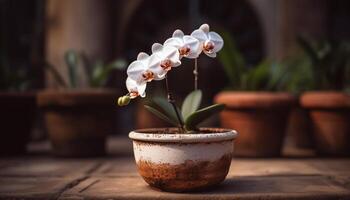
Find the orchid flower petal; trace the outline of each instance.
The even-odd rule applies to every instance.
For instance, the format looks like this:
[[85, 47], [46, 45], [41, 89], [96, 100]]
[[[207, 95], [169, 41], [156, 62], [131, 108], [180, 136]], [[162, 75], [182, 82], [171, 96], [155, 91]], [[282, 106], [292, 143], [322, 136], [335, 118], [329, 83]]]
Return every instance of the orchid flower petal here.
[[202, 51], [199, 40], [191, 36], [187, 36], [187, 35], [183, 37], [184, 45], [188, 45], [190, 48], [190, 53], [185, 57], [190, 58], [197, 58], [201, 52]]
[[209, 40], [213, 42], [215, 44], [214, 47], [213, 51], [216, 52], [220, 51], [222, 48], [224, 43], [222, 37], [218, 34], [215, 32], [209, 32], [208, 35]]
[[164, 43], [164, 46], [169, 45], [174, 47], [178, 49], [182, 47], [183, 46], [183, 42], [182, 39], [175, 37], [167, 39]]
[[141, 83], [143, 84], [137, 85], [137, 89], [140, 96], [143, 98], [146, 96], [146, 92], [145, 92], [147, 84], [145, 83]]
[[176, 67], [180, 65], [181, 64], [180, 57], [178, 49], [172, 46], [168, 45], [163, 47], [162, 56], [163, 59], [167, 58], [168, 60], [169, 58], [173, 65], [172, 67]]
[[217, 52], [213, 52], [209, 53], [210, 52], [203, 51], [206, 55], [210, 57], [215, 58], [217, 54], [215, 53]]
[[131, 99], [135, 98], [140, 95], [141, 97], [145, 97], [145, 92], [147, 84], [145, 83], [138, 84], [138, 83], [129, 77], [128, 77], [126, 81], [126, 85], [128, 92], [129, 90], [130, 97]]
[[140, 52], [137, 57], [137, 60], [144, 60], [148, 58], [150, 56], [148, 54], [144, 52]]
[[209, 25], [207, 24], [202, 24], [199, 29], [206, 33], [208, 33], [210, 29]]
[[191, 33], [191, 36], [197, 39], [201, 42], [206, 42], [204, 41], [208, 40], [207, 34], [202, 30], [200, 29], [198, 29], [194, 31]]
[[160, 64], [161, 64], [161, 58], [155, 54], [152, 54], [149, 58], [149, 62], [148, 64], [149, 70], [153, 72], [155, 76], [154, 79], [155, 80], [161, 80], [163, 79], [165, 74], [166, 74], [166, 71], [164, 70], [163, 69]]
[[155, 43], [153, 44], [151, 50], [152, 48], [152, 53], [156, 53], [161, 51], [163, 47], [163, 45], [159, 43]]
[[142, 82], [142, 74], [146, 69], [147, 71], [147, 66], [141, 61], [135, 60], [137, 61], [133, 61], [129, 66], [127, 70], [127, 73], [128, 77], [129, 77], [135, 81], [140, 82]]
[[185, 35], [184, 34], [181, 30], [178, 29], [174, 31], [172, 37], [177, 38], [181, 38]]

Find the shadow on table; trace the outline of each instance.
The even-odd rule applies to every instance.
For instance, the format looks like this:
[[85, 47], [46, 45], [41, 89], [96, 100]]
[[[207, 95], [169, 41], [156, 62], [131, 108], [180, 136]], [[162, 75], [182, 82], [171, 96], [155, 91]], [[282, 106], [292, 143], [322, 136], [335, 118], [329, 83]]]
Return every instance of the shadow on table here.
[[293, 196], [298, 196], [302, 195], [311, 196], [315, 195], [318, 196], [323, 194], [332, 195], [342, 194], [346, 193], [350, 195], [348, 191], [339, 185], [335, 185], [333, 180], [331, 180], [328, 176], [314, 175], [292, 175], [290, 174], [286, 175], [280, 174], [282, 175], [256, 176], [252, 176], [232, 177], [228, 178], [222, 183], [217, 186], [211, 188], [204, 191], [195, 192], [195, 194], [207, 194], [209, 195], [214, 194], [221, 195], [230, 194], [253, 195], [262, 195]]

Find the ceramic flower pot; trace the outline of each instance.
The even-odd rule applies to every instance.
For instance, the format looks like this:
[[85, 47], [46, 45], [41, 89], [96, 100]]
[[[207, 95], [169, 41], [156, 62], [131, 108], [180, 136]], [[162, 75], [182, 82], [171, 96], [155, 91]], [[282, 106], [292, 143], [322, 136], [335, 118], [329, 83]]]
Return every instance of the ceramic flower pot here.
[[345, 93], [328, 91], [330, 92], [307, 92], [302, 95], [301, 100], [301, 104], [304, 108], [308, 109], [310, 116], [312, 120], [312, 128], [316, 144], [317, 151], [321, 154], [339, 156], [350, 155], [350, 95], [345, 94]]
[[109, 90], [73, 90], [51, 91], [43, 91], [38, 94], [38, 104], [44, 114], [46, 125], [53, 149], [53, 154], [57, 156], [68, 157], [80, 157], [99, 156], [105, 154], [105, 144], [107, 133], [113, 133], [116, 114], [115, 100], [118, 95], [115, 91]]
[[26, 145], [30, 138], [31, 129], [35, 118], [36, 110], [36, 95], [33, 93], [20, 93], [0, 92], [0, 104], [1, 108], [0, 117], [1, 125], [0, 154], [2, 156], [9, 156], [21, 154], [25, 153], [26, 149]]
[[216, 96], [215, 101], [218, 103], [222, 103], [226, 104], [226, 108], [220, 115], [222, 128], [223, 127], [237, 130], [240, 134], [240, 137], [236, 140], [235, 153], [236, 156], [251, 157], [267, 157], [280, 156], [283, 144], [289, 112], [292, 106], [296, 101], [295, 97], [287, 93], [252, 92], [221, 92]]
[[233, 151], [233, 142], [237, 135], [235, 131], [226, 129], [210, 128], [202, 128], [198, 134], [174, 134], [175, 129], [161, 129], [144, 129], [133, 131], [128, 136], [133, 140], [134, 154], [139, 174], [151, 186], [164, 191], [179, 192], [198, 190], [219, 184], [225, 179], [230, 167]]

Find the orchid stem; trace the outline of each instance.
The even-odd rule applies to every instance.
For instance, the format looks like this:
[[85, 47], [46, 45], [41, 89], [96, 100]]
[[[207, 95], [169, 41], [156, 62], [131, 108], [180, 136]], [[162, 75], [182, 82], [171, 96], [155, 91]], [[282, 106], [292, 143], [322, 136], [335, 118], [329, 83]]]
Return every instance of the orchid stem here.
[[198, 67], [197, 58], [195, 58], [195, 63], [193, 72], [194, 76], [194, 89], [197, 90], [198, 88]]
[[167, 96], [168, 102], [172, 105], [174, 110], [176, 114], [176, 116], [179, 122], [179, 129], [180, 133], [184, 133], [185, 132], [184, 127], [184, 123], [181, 118], [175, 103], [175, 101], [172, 96], [171, 92], [169, 88], [168, 78], [166, 74], [165, 76], [166, 88], [167, 92]]

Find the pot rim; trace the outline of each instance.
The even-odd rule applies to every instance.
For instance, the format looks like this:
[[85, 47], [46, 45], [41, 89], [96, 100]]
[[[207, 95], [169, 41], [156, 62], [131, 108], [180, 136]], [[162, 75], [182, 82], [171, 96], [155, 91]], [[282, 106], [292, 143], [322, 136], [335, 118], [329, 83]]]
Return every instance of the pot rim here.
[[297, 104], [297, 98], [289, 92], [272, 92], [252, 91], [254, 92], [246, 91], [224, 91], [217, 94], [214, 101], [217, 103], [224, 103], [228, 109], [261, 108], [269, 108], [267, 109], [276, 108], [280, 108], [291, 107]]
[[119, 96], [120, 92], [116, 90], [106, 89], [97, 89], [74, 89], [60, 90], [46, 89], [38, 92], [37, 99], [37, 103], [40, 108], [57, 107], [65, 107], [82, 106], [103, 105], [108, 105], [115, 106], [115, 100]]
[[201, 133], [185, 134], [181, 134], [175, 133], [177, 134], [156, 133], [148, 133], [153, 131], [154, 132], [157, 130], [161, 130], [163, 128], [156, 128], [152, 129], [140, 129], [129, 132], [129, 138], [133, 140], [140, 141], [150, 142], [171, 143], [190, 143], [213, 142], [217, 142], [230, 140], [234, 140], [238, 135], [236, 130], [220, 128], [202, 128], [202, 130], [215, 130], [218, 132], [210, 133]]
[[300, 99], [300, 103], [304, 108], [315, 109], [322, 108], [326, 109], [339, 108], [350, 108], [350, 95], [344, 92], [338, 91], [309, 91], [311, 92], [307, 92], [303, 93]]

